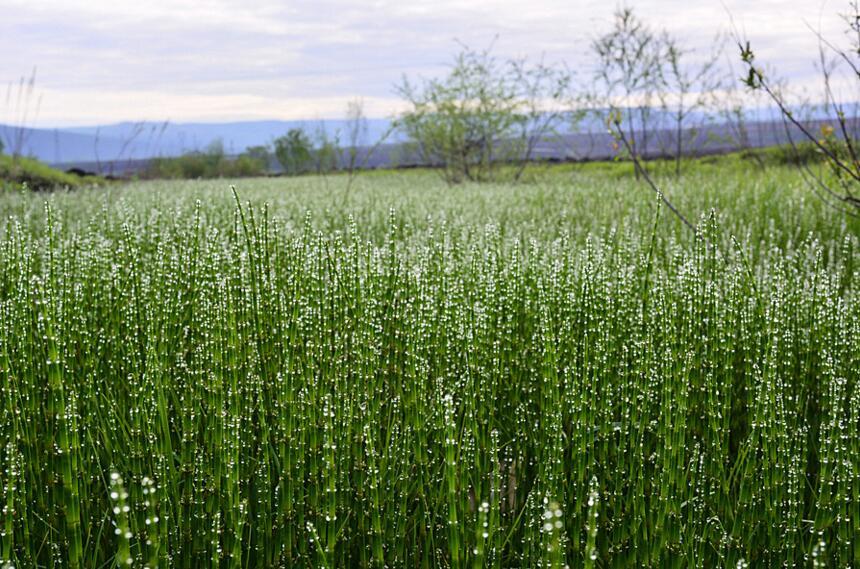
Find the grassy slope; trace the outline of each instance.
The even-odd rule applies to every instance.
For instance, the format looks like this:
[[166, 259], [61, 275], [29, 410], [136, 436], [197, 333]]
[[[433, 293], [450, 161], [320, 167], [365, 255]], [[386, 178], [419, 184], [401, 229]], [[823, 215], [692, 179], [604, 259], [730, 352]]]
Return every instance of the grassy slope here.
[[13, 187], [19, 187], [25, 183], [29, 189], [40, 191], [65, 188], [77, 188], [89, 184], [99, 183], [100, 178], [96, 177], [88, 178], [83, 178], [60, 171], [38, 161], [27, 158], [14, 158], [4, 155], [0, 155], [0, 185], [9, 184]]

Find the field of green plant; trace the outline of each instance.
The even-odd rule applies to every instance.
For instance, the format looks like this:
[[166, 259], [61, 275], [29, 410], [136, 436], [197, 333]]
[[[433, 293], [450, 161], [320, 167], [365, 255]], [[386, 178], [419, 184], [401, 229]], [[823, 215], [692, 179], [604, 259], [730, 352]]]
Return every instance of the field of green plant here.
[[727, 165], [696, 168], [679, 181], [663, 180], [667, 194], [702, 230], [698, 239], [630, 177], [597, 168], [547, 174], [532, 184], [446, 187], [429, 172], [368, 174], [347, 195], [338, 177], [240, 181], [235, 199], [227, 181], [147, 183], [47, 195], [6, 192], [0, 200], [0, 558], [15, 568], [42, 567], [699, 567], [852, 566], [860, 559], [860, 224], [818, 201], [794, 171]]

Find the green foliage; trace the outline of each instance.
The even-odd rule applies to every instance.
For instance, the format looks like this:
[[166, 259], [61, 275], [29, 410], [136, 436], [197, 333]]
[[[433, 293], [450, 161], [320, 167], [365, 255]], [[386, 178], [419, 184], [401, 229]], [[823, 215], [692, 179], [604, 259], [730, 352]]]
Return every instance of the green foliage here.
[[[566, 97], [570, 79], [568, 74], [542, 64], [532, 65], [520, 60], [500, 61], [488, 50], [478, 51], [464, 46], [447, 75], [441, 79], [429, 79], [415, 85], [405, 77], [396, 90], [411, 107], [398, 118], [397, 127], [409, 140], [413, 151], [427, 164], [436, 166], [447, 184], [457, 184], [465, 181], [484, 182], [498, 180], [502, 164], [513, 161], [525, 164], [531, 159], [535, 144], [554, 130], [559, 115], [556, 109], [546, 110], [544, 104], [557, 105]], [[517, 180], [522, 172], [521, 167], [513, 172]]]
[[342, 150], [340, 146], [340, 132], [336, 131], [333, 135], [329, 135], [325, 128], [324, 124], [320, 124], [314, 135], [312, 154], [312, 158], [314, 166], [314, 171], [319, 175], [323, 175], [334, 172], [341, 168]]
[[217, 140], [209, 145], [203, 152], [191, 152], [179, 157], [151, 159], [141, 176], [145, 178], [156, 179], [191, 179], [236, 178], [264, 175], [268, 167], [268, 150], [264, 147], [252, 147], [235, 158], [231, 158], [226, 155], [221, 141]]
[[666, 189], [685, 212], [698, 212], [703, 240], [688, 232], [629, 177], [608, 180], [600, 170], [571, 176], [562, 168], [533, 186], [478, 184], [456, 193], [425, 171], [372, 175], [359, 179], [347, 207], [321, 178], [269, 179], [242, 184], [239, 204], [221, 182], [148, 182], [129, 187], [36, 196], [14, 192], [0, 198], [0, 562], [20, 567], [284, 567], [756, 567], [857, 565], [860, 446], [860, 225], [811, 199], [793, 169], [743, 169], [739, 163], [712, 171], [695, 169]]
[[101, 178], [95, 177], [80, 177], [57, 170], [34, 159], [0, 155], [0, 187], [5, 186], [15, 188], [19, 188], [26, 184], [27, 188], [38, 191], [45, 191], [64, 188], [76, 188], [88, 184], [95, 184], [101, 182]]
[[453, 66], [446, 78], [427, 80], [417, 87], [404, 78], [403, 83], [397, 90], [412, 108], [401, 116], [398, 123], [401, 130], [414, 144], [425, 162], [439, 167], [445, 181], [452, 184], [464, 181], [488, 181], [494, 178], [496, 164], [501, 157], [495, 155], [497, 141], [512, 137], [516, 123], [516, 92], [513, 84], [500, 68], [499, 62], [487, 51], [478, 52], [467, 48], [457, 55]]
[[271, 149], [267, 146], [263, 145], [248, 147], [244, 153], [240, 156], [257, 162], [260, 166], [261, 170], [268, 168], [272, 155]]
[[285, 136], [278, 138], [274, 141], [274, 153], [276, 158], [287, 175], [297, 175], [308, 173], [313, 167], [314, 160], [313, 155], [313, 144], [308, 135], [302, 129], [294, 128], [289, 130]]

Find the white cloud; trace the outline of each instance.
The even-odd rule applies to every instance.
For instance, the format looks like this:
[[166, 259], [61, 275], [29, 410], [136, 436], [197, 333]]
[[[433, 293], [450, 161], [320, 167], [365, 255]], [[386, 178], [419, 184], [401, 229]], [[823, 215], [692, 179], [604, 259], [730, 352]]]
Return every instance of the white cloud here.
[[[223, 122], [230, 120], [267, 120], [272, 118], [287, 120], [341, 118], [348, 104], [354, 97], [339, 95], [320, 97], [297, 97], [283, 98], [252, 94], [191, 94], [185, 93], [175, 94], [157, 91], [129, 91], [61, 90], [45, 89], [41, 91], [42, 101], [38, 111], [37, 124], [56, 126], [74, 126], [104, 124], [126, 121]], [[395, 98], [364, 98], [365, 109], [369, 116], [385, 116], [401, 107], [401, 103]], [[0, 106], [0, 123], [15, 122], [14, 112], [5, 112]], [[69, 116], [67, 109], [77, 109], [73, 118]], [[37, 110], [34, 102], [31, 112]]]
[[[589, 74], [588, 42], [609, 25], [614, 5], [601, 0], [534, 0], [526, 4], [519, 0], [434, 0], [349, 2], [344, 0], [147, 0], [0, 0], [0, 52], [16, 56], [0, 59], [0, 80], [7, 82], [27, 73], [36, 64], [44, 97], [40, 117], [42, 124], [119, 120], [142, 117], [179, 120], [230, 120], [245, 117], [296, 118], [298, 112], [319, 116], [342, 113], [337, 104], [357, 95], [377, 102], [378, 114], [387, 114], [396, 103], [391, 87], [405, 73], [424, 76], [438, 73], [456, 49], [455, 38], [474, 46], [487, 46], [498, 36], [494, 49], [502, 56], [545, 55], [548, 61], [564, 60], [584, 78]], [[728, 29], [730, 11], [739, 27], [753, 41], [762, 62], [769, 62], [799, 83], [813, 84], [816, 40], [805, 22], [821, 27], [828, 37], [840, 37], [842, 25], [836, 15], [843, 2], [819, 3], [815, 0], [725, 0], [726, 7], [714, 0], [639, 0], [632, 5], [654, 26], [668, 28], [704, 52], [716, 32]]]

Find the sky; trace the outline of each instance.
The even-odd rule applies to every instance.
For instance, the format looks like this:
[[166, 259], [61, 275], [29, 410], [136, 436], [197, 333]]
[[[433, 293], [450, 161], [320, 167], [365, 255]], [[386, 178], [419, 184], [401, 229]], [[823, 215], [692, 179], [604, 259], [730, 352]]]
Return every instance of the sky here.
[[[593, 71], [588, 51], [590, 42], [611, 25], [612, 11], [618, 4], [601, 0], [373, 0], [363, 2], [327, 0], [0, 0], [0, 123], [10, 121], [21, 111], [8, 87], [36, 69], [36, 87], [27, 119], [30, 126], [55, 127], [114, 123], [122, 121], [223, 122], [246, 120], [342, 118], [348, 101], [361, 97], [369, 117], [386, 117], [402, 108], [393, 86], [405, 75], [414, 78], [439, 76], [458, 49], [458, 41], [477, 48], [492, 45], [497, 56], [543, 58], [547, 62], [564, 62], [585, 84]], [[755, 45], [757, 56], [797, 84], [815, 88], [816, 39], [809, 25], [831, 38], [842, 39], [844, 24], [836, 15], [847, 10], [847, 0], [638, 0], [627, 3], [652, 27], [668, 29], [704, 57], [716, 33], [729, 31], [731, 13], [737, 28]]]

